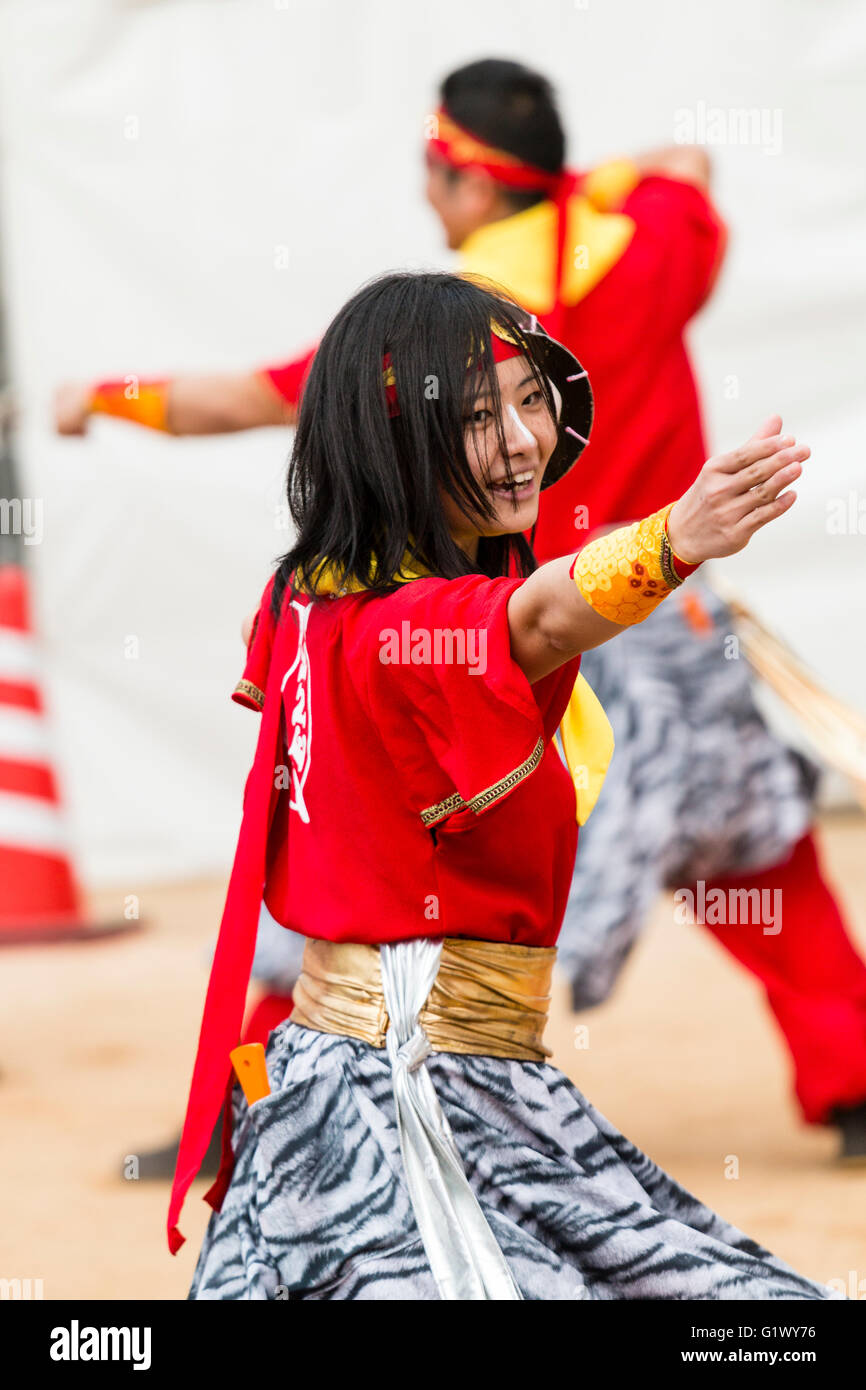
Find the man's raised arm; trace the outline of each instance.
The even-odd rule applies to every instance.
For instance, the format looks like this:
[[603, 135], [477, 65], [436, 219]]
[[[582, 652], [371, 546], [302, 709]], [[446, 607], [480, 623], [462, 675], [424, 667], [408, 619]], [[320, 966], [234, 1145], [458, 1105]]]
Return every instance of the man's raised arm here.
[[175, 435], [199, 435], [225, 433], [269, 426], [290, 425], [295, 422], [302, 386], [315, 350], [311, 349], [298, 358], [282, 365], [252, 372], [178, 376], [169, 378], [140, 378], [134, 375], [97, 383], [66, 383], [56, 390], [54, 405], [54, 421], [57, 432], [64, 435], [83, 435], [93, 414], [103, 414]]

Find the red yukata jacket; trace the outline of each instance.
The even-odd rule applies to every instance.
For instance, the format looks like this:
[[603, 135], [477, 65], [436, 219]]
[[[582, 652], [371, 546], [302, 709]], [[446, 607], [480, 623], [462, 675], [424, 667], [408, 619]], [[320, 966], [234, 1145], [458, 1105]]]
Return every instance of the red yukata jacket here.
[[[425, 937], [459, 936], [549, 947], [555, 942], [564, 913], [576, 851], [575, 787], [552, 742], [577, 677], [579, 657], [531, 686], [511, 655], [506, 603], [521, 579], [474, 576], [449, 581], [431, 577], [415, 579], [385, 597], [361, 591], [314, 601], [287, 594], [278, 625], [270, 613], [271, 583], [263, 597], [236, 700], [263, 712], [254, 762], [246, 784], [241, 828], [210, 979], [169, 1213], [169, 1245], [174, 1252], [184, 1240], [176, 1226], [184, 1196], [196, 1173], [232, 1081], [229, 1052], [238, 1042], [262, 896], [278, 922], [308, 937], [378, 943]], [[230, 1179], [232, 1158], [225, 1127], [222, 1171], [205, 1198], [218, 1210]]]

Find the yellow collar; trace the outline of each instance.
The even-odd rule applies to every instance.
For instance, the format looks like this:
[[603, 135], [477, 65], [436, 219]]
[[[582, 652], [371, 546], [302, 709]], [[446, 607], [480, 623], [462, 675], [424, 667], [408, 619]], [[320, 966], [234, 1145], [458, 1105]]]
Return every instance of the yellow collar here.
[[[542, 317], [553, 309], [556, 297], [554, 283], [556, 219], [556, 207], [551, 201], [543, 201], [523, 211], [480, 228], [469, 236], [459, 250], [460, 270], [484, 276], [502, 285], [526, 308]], [[599, 211], [584, 195], [576, 194], [569, 200], [566, 245], [574, 251], [566, 257], [563, 275], [562, 300], [569, 307], [584, 298], [618, 261], [628, 246], [635, 229], [634, 221], [625, 215]]]
[[[565, 758], [574, 783], [576, 798], [576, 817], [580, 825], [584, 824], [595, 804], [603, 784], [614, 747], [613, 732], [604, 710], [585, 678], [579, 673], [560, 727]], [[314, 584], [316, 594], [338, 596], [361, 592], [367, 587], [353, 576], [347, 578], [330, 562], [324, 561], [315, 573]], [[420, 565], [406, 552], [394, 582], [403, 583], [430, 576], [430, 572]]]
[[612, 728], [601, 703], [584, 677], [579, 673], [560, 726], [560, 730], [565, 758], [575, 788], [577, 821], [581, 826], [586, 822], [598, 799], [614, 749], [614, 738]]
[[[324, 560], [315, 571], [311, 585], [317, 596], [331, 595], [340, 596], [364, 591], [369, 586], [363, 583], [355, 575], [345, 576], [334, 563]], [[408, 551], [404, 555], [398, 573], [392, 576], [392, 582], [401, 584], [425, 577], [430, 577], [430, 572], [411, 557]], [[378, 567], [374, 564], [374, 570]]]

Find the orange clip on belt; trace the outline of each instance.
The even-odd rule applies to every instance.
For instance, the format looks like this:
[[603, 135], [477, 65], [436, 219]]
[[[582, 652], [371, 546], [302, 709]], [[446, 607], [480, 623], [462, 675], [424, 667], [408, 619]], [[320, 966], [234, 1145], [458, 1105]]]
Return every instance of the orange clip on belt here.
[[260, 1043], [252, 1043], [239, 1046], [231, 1051], [230, 1058], [248, 1104], [250, 1106], [270, 1093], [270, 1085], [266, 1067], [264, 1046]]

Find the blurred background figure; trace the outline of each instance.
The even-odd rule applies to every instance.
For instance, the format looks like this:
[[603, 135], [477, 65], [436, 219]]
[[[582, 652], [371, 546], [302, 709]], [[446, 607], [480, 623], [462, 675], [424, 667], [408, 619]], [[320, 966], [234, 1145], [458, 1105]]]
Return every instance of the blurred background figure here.
[[[822, 874], [811, 829], [817, 769], [770, 734], [752, 696], [747, 662], [730, 659], [734, 617], [723, 602], [696, 582], [618, 643], [585, 654], [583, 669], [614, 722], [617, 764], [585, 829], [559, 949], [577, 1010], [605, 1000], [662, 887], [683, 888], [694, 901], [724, 902], [726, 911], [695, 916], [761, 981], [793, 1061], [795, 1090], [806, 1122], [838, 1125], [842, 1158], [866, 1158], [866, 967], [853, 946], [834, 896]], [[573, 174], [566, 167], [566, 139], [552, 87], [544, 76], [514, 62], [486, 58], [454, 71], [442, 83], [439, 107], [427, 119], [427, 196], [463, 269], [504, 285], [581, 359], [594, 386], [595, 416], [589, 449], [560, 494], [543, 500], [533, 541], [540, 562], [571, 552], [599, 529], [634, 520], [681, 493], [709, 454], [683, 331], [713, 288], [725, 250], [726, 230], [709, 197], [710, 165], [705, 149], [675, 145]], [[59, 388], [55, 420], [60, 433], [82, 433], [91, 414], [104, 413], [177, 434], [216, 433], [293, 421], [312, 350], [280, 367], [231, 375], [119, 380]], [[779, 905], [769, 919], [760, 905]]]

